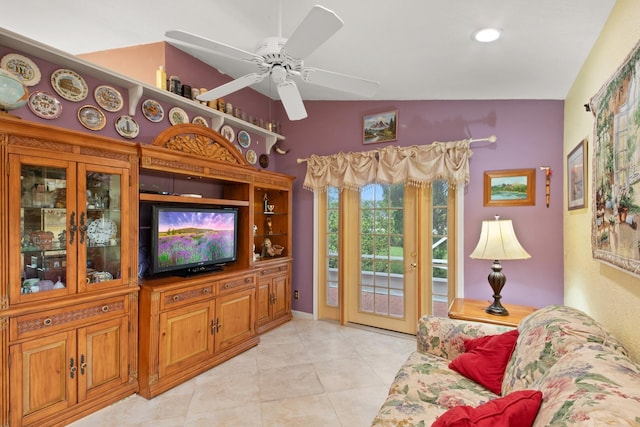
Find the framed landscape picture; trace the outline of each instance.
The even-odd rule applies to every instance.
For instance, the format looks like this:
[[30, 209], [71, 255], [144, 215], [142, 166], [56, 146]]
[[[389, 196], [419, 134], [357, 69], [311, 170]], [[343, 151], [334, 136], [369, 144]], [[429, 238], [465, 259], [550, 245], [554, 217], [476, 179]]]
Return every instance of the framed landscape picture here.
[[523, 169], [492, 171], [485, 171], [484, 176], [484, 206], [518, 206], [535, 205], [535, 168]]
[[363, 119], [363, 143], [365, 144], [385, 142], [388, 142], [397, 140], [397, 128], [398, 110], [393, 110], [380, 113], [365, 115]]
[[568, 200], [568, 210], [583, 208], [585, 207], [585, 199], [586, 168], [587, 139], [583, 139], [568, 155], [567, 160]]

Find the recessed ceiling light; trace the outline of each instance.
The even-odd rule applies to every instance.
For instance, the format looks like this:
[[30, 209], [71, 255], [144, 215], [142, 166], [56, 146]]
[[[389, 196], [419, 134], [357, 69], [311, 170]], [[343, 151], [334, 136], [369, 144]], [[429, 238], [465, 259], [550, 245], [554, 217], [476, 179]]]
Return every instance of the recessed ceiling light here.
[[500, 38], [501, 34], [501, 30], [493, 28], [486, 28], [477, 31], [473, 33], [473, 39], [479, 42], [492, 42]]

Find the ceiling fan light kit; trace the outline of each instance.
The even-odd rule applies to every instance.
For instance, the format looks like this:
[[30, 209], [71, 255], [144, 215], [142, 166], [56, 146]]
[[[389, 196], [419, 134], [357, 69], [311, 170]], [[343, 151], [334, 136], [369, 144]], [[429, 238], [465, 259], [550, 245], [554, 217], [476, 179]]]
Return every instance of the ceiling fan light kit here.
[[312, 53], [338, 31], [345, 24], [334, 12], [322, 6], [315, 5], [288, 39], [280, 37], [269, 37], [262, 41], [255, 53], [248, 52], [223, 43], [211, 40], [186, 32], [178, 30], [166, 31], [165, 36], [178, 45], [183, 44], [195, 46], [222, 55], [254, 63], [258, 71], [247, 74], [199, 95], [197, 99], [201, 101], [211, 101], [259, 83], [269, 75], [278, 95], [290, 120], [301, 120], [308, 116], [297, 84], [313, 84], [366, 97], [373, 97], [379, 86], [378, 82], [325, 70], [305, 67], [303, 59]]

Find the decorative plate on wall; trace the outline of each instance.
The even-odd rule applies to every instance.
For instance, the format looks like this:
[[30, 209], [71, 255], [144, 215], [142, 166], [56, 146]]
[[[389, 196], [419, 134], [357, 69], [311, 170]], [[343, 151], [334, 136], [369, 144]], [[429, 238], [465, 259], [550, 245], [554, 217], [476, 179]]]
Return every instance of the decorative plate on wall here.
[[197, 116], [192, 119], [192, 123], [194, 124], [198, 124], [207, 127], [209, 127], [209, 125], [207, 121], [204, 117], [200, 116]]
[[0, 67], [17, 75], [25, 86], [34, 86], [41, 81], [41, 72], [35, 63], [30, 59], [22, 55], [14, 53], [4, 55], [0, 63]]
[[133, 117], [126, 115], [121, 115], [115, 122], [115, 126], [116, 130], [121, 136], [125, 138], [130, 139], [137, 137], [140, 129], [138, 124]]
[[172, 125], [176, 125], [180, 124], [189, 123], [189, 118], [187, 114], [184, 110], [179, 107], [174, 107], [169, 111], [168, 116], [169, 120]]
[[253, 165], [254, 164], [255, 164], [257, 160], [257, 156], [255, 151], [250, 149], [245, 153], [245, 156], [248, 162]]
[[63, 98], [70, 101], [77, 102], [85, 99], [88, 94], [88, 87], [86, 82], [83, 77], [71, 70], [67, 69], [58, 69], [51, 74], [51, 84], [54, 90]]
[[235, 133], [232, 127], [228, 125], [224, 125], [220, 130], [220, 134], [224, 137], [231, 142], [233, 142], [235, 138]]
[[59, 100], [53, 96], [45, 92], [37, 91], [39, 92], [34, 92], [30, 95], [28, 103], [28, 108], [37, 116], [41, 118], [50, 120], [58, 118], [62, 113], [62, 106]]
[[269, 165], [269, 156], [266, 154], [261, 154], [259, 157], [258, 161], [260, 166], [263, 168], [267, 168]]
[[247, 148], [249, 147], [251, 142], [250, 136], [247, 131], [242, 130], [238, 132], [238, 142], [243, 148]]
[[122, 109], [124, 104], [123, 98], [120, 92], [114, 88], [110, 86], [106, 85], [102, 85], [97, 87], [94, 91], [94, 97], [99, 106], [107, 111], [112, 112], [116, 112]]
[[105, 126], [106, 122], [106, 118], [103, 112], [97, 107], [93, 105], [84, 105], [78, 109], [78, 118], [81, 124], [88, 129], [96, 131], [101, 129]]
[[156, 123], [162, 121], [164, 117], [164, 110], [160, 103], [152, 99], [147, 99], [142, 103], [141, 108], [144, 116], [150, 121]]

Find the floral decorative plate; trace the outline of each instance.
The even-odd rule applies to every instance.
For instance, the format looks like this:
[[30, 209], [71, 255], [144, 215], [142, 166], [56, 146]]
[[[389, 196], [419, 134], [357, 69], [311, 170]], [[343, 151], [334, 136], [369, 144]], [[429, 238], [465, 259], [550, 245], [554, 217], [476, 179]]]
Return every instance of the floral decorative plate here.
[[189, 118], [187, 114], [184, 110], [179, 107], [173, 107], [169, 112], [168, 118], [170, 123], [174, 125], [189, 123]]
[[25, 86], [34, 86], [41, 81], [41, 72], [35, 63], [30, 59], [24, 56], [14, 53], [4, 55], [0, 63], [0, 67], [18, 76]]
[[112, 112], [116, 112], [122, 109], [124, 104], [122, 95], [118, 90], [110, 86], [106, 85], [102, 85], [95, 88], [94, 93], [94, 97], [99, 106], [107, 111]]
[[238, 132], [238, 142], [243, 148], [247, 148], [250, 146], [251, 140], [250, 136], [247, 131], [242, 130]]
[[254, 164], [255, 164], [257, 160], [257, 156], [255, 151], [250, 149], [245, 153], [245, 156], [248, 162], [253, 165]]
[[200, 116], [197, 116], [192, 119], [192, 123], [202, 125], [206, 127], [209, 127], [209, 125], [207, 121], [204, 117]]
[[232, 127], [228, 125], [224, 125], [220, 130], [220, 134], [224, 137], [231, 142], [233, 142], [235, 138], [235, 133]]
[[84, 105], [78, 109], [78, 118], [81, 124], [88, 129], [93, 130], [100, 130], [105, 126], [106, 122], [106, 118], [103, 112], [97, 107], [93, 105]]
[[122, 115], [116, 119], [115, 124], [116, 131], [124, 138], [131, 139], [137, 137], [140, 129], [138, 124], [132, 116], [126, 115]]
[[63, 98], [70, 101], [77, 102], [85, 99], [88, 94], [88, 87], [86, 82], [83, 77], [71, 70], [67, 69], [58, 69], [51, 74], [51, 83], [54, 90]]
[[144, 116], [150, 121], [156, 123], [162, 121], [164, 117], [164, 110], [160, 103], [152, 99], [147, 99], [142, 103], [141, 108]]
[[45, 92], [38, 91], [31, 94], [29, 98], [28, 105], [29, 109], [37, 116], [41, 118], [50, 120], [58, 118], [62, 113], [62, 106], [59, 100], [53, 96]]

